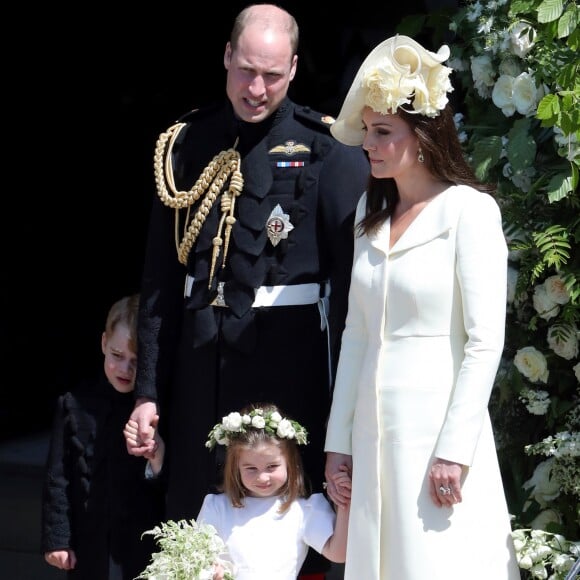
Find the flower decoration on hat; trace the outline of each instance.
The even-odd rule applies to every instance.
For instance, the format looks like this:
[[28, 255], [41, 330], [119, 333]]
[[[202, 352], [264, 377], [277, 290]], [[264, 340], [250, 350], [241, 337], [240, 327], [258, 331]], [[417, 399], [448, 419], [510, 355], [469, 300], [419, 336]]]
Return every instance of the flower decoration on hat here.
[[449, 78], [452, 69], [442, 64], [450, 56], [450, 48], [446, 45], [441, 46], [437, 53], [429, 51], [411, 38], [403, 35], [396, 35], [382, 42], [370, 52], [360, 67], [348, 92], [337, 119], [330, 129], [333, 136], [338, 140], [348, 145], [361, 145], [364, 140], [364, 125], [362, 121], [362, 114], [366, 105], [379, 114], [394, 114], [400, 107], [409, 112], [431, 117], [437, 117], [448, 103], [447, 94], [454, 90]]
[[[393, 43], [386, 46], [386, 53], [382, 55], [367, 69], [363, 70], [362, 86], [367, 89], [365, 103], [378, 113], [387, 114], [407, 105], [412, 105], [412, 110], [405, 106], [406, 110], [432, 117], [436, 117], [448, 102], [447, 93], [453, 91], [449, 76], [452, 69], [443, 65], [432, 57], [431, 53], [410, 39], [398, 36]], [[443, 46], [443, 54], [449, 54], [449, 47]]]
[[216, 444], [228, 446], [231, 440], [237, 438], [241, 439], [252, 430], [262, 430], [268, 435], [282, 439], [294, 440], [299, 445], [307, 445], [307, 430], [295, 420], [282, 417], [278, 411], [268, 411], [260, 408], [256, 408], [247, 413], [232, 412], [222, 418], [221, 422], [216, 424], [210, 432], [205, 446], [212, 450]]

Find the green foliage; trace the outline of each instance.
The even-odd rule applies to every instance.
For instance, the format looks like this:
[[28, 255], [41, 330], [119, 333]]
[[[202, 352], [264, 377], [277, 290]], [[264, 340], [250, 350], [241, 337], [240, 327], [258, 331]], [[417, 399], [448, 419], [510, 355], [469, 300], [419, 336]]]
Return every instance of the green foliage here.
[[[444, 38], [452, 50], [448, 65], [454, 69], [454, 82], [463, 117], [457, 129], [466, 136], [463, 147], [479, 179], [495, 184], [510, 251], [508, 301], [505, 349], [490, 407], [494, 421], [499, 458], [514, 529], [522, 577], [563, 580], [574, 559], [580, 557], [580, 367], [578, 346], [580, 317], [580, 195], [578, 191], [580, 168], [580, 7], [573, 0], [497, 0], [489, 2], [467, 0], [457, 12], [409, 18], [405, 23], [416, 33], [432, 28], [434, 48]], [[518, 357], [523, 348], [540, 371], [532, 379]], [[451, 40], [434, 27], [442, 14], [448, 19]], [[553, 541], [557, 540], [561, 557], [556, 558]]]

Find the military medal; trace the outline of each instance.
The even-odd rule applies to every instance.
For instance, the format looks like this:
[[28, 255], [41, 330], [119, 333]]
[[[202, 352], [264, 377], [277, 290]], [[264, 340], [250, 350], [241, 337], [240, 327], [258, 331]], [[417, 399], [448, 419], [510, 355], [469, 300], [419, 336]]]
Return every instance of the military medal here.
[[273, 246], [276, 246], [282, 239], [286, 239], [288, 237], [288, 233], [294, 228], [289, 219], [289, 215], [284, 213], [279, 203], [272, 211], [266, 223], [267, 234]]

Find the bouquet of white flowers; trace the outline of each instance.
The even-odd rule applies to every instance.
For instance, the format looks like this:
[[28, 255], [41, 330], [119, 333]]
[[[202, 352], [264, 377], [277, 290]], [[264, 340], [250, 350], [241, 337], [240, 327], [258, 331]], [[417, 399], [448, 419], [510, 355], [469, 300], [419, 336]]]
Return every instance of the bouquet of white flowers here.
[[182, 520], [176, 522], [171, 520], [164, 522], [150, 530], [145, 531], [143, 535], [149, 534], [154, 536], [162, 551], [152, 554], [151, 562], [147, 567], [135, 580], [213, 580], [216, 565], [222, 567], [224, 571], [224, 580], [234, 580], [234, 566], [229, 559], [226, 545], [218, 535], [214, 527], [208, 524], [198, 523], [193, 519], [188, 521]]

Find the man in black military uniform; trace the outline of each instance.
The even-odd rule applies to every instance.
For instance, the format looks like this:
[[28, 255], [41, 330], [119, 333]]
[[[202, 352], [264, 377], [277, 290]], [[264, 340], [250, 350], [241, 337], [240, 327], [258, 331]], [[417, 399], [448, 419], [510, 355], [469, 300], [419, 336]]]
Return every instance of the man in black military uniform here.
[[159, 412], [159, 426], [167, 438], [168, 519], [196, 518], [203, 498], [219, 480], [218, 459], [203, 446], [210, 428], [226, 414], [250, 403], [273, 402], [289, 416], [297, 416], [309, 431], [309, 445], [304, 448], [305, 468], [313, 491], [321, 491], [324, 478], [324, 431], [331, 398], [331, 377], [338, 351], [345, 316], [352, 255], [354, 209], [365, 188], [370, 166], [361, 148], [346, 147], [330, 137], [329, 126], [334, 120], [293, 103], [286, 94], [297, 67], [298, 28], [292, 15], [273, 5], [255, 5], [239, 14], [224, 54], [227, 100], [187, 114], [158, 138], [154, 164], [158, 194], [153, 205], [143, 274], [139, 326], [139, 360], [135, 393], [138, 397], [132, 418], [139, 422], [144, 446], [128, 449], [132, 454], [147, 454], [151, 449], [145, 435], [155, 413]]

